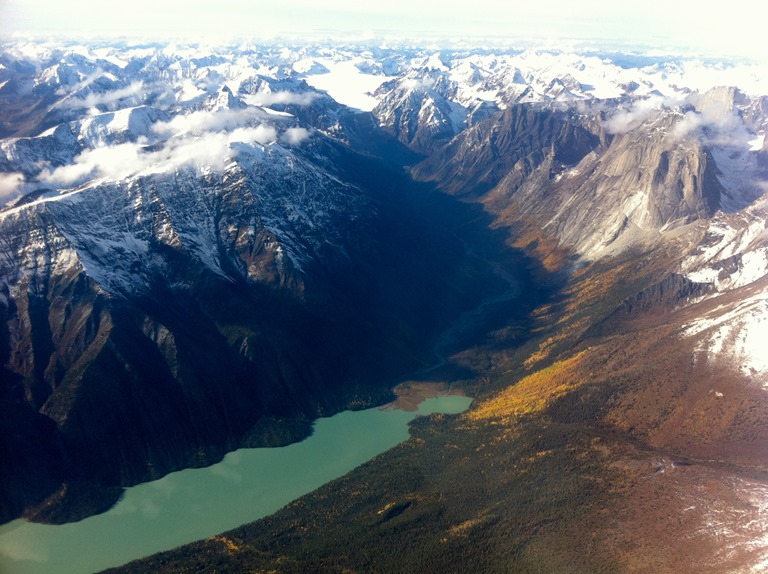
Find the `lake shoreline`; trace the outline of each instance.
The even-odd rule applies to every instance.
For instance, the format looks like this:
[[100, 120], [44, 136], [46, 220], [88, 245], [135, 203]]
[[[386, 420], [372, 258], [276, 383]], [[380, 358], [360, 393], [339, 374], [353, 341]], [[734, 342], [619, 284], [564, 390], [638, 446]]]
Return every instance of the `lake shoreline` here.
[[[360, 411], [346, 411], [314, 421], [312, 436], [304, 440], [278, 448], [244, 448], [228, 453], [221, 462], [205, 468], [187, 469], [169, 474], [158, 480], [127, 488], [121, 500], [107, 512], [76, 522], [60, 525], [35, 524], [20, 519], [0, 526], [0, 572], [11, 574], [46, 574], [54, 569], [60, 574], [81, 574], [117, 567], [128, 562], [221, 533], [272, 514], [292, 501], [349, 472], [356, 467], [410, 438], [410, 422], [418, 416], [436, 413], [456, 414], [468, 408], [471, 399], [458, 396], [448, 385], [431, 383], [400, 387], [405, 402], [399, 403], [407, 407], [418, 401], [418, 409], [376, 407]], [[439, 395], [431, 398], [422, 398], [430, 393]]]
[[446, 382], [428, 382], [408, 380], [401, 383], [392, 389], [396, 396], [395, 400], [379, 407], [380, 410], [401, 410], [409, 412], [414, 412], [419, 410], [419, 406], [425, 399], [447, 396], [456, 396], [469, 397], [462, 388]]

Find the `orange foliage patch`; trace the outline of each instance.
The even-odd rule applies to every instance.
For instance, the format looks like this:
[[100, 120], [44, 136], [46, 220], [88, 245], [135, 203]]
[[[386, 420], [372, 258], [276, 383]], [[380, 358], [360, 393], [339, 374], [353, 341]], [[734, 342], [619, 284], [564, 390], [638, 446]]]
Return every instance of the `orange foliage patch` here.
[[545, 409], [553, 400], [578, 387], [585, 383], [578, 373], [577, 368], [583, 360], [586, 350], [566, 360], [557, 362], [550, 366], [527, 376], [494, 397], [482, 402], [467, 415], [473, 420], [498, 419], [506, 423], [522, 416], [539, 412]]
[[223, 535], [219, 535], [210, 538], [209, 540], [215, 542], [220, 542], [226, 547], [228, 552], [236, 552], [240, 550], [240, 547], [236, 544], [229, 538]]

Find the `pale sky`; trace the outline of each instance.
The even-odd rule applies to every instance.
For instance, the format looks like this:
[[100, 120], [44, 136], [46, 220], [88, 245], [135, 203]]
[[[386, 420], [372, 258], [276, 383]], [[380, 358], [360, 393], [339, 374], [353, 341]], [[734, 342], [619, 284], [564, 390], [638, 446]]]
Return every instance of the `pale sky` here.
[[98, 0], [0, 0], [0, 35], [8, 37], [20, 34], [39, 36], [53, 35], [205, 40], [239, 38], [258, 40], [278, 36], [300, 36], [337, 33], [374, 36], [398, 34], [418, 38], [444, 37], [449, 40], [490, 36], [496, 38], [536, 38], [553, 42], [565, 40], [623, 40], [630, 44], [640, 43], [664, 49], [675, 47], [715, 55], [761, 55], [765, 50], [763, 40], [768, 11], [764, 0], [743, 0], [732, 3], [706, 3], [699, 0], [517, 0], [445, 0], [441, 2], [430, 0], [201, 0], [132, 0], [117, 2]]

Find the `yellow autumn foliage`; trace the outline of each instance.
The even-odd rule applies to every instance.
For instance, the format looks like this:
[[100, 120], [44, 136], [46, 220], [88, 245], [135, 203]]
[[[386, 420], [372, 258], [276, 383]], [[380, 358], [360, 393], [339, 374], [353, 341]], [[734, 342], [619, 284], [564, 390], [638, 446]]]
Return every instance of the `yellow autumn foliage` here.
[[553, 351], [557, 346], [570, 340], [577, 340], [592, 323], [592, 318], [584, 312], [595, 305], [600, 304], [623, 276], [631, 275], [632, 271], [630, 263], [626, 263], [602, 273], [587, 274], [585, 269], [577, 270], [573, 276], [573, 285], [564, 291], [567, 301], [561, 309], [553, 309], [551, 305], [544, 306], [534, 312], [534, 316], [541, 322], [545, 322], [550, 315], [558, 317], [554, 324], [556, 328], [555, 334], [541, 341], [537, 348], [524, 362], [524, 366], [528, 369], [532, 369], [539, 363], [551, 357]]
[[226, 548], [229, 553], [239, 551], [240, 547], [233, 541], [229, 538], [223, 535], [218, 535], [210, 538], [209, 540], [213, 542], [219, 542], [223, 544]]
[[527, 376], [495, 396], [479, 404], [468, 416], [473, 420], [500, 419], [504, 422], [510, 422], [515, 418], [542, 411], [551, 401], [580, 386], [585, 382], [579, 375], [577, 368], [583, 359], [586, 350], [566, 360], [557, 362], [548, 367]]

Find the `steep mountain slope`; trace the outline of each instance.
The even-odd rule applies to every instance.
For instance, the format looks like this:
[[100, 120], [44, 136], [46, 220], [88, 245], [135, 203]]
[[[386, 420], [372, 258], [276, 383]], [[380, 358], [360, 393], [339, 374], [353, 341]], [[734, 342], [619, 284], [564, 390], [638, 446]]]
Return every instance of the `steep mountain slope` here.
[[608, 250], [626, 248], [647, 237], [654, 241], [660, 230], [674, 228], [711, 215], [719, 208], [723, 188], [717, 177], [717, 168], [708, 149], [695, 139], [676, 141], [668, 135], [675, 124], [675, 118], [661, 115], [658, 119], [628, 133], [614, 135], [604, 149], [585, 156], [581, 161], [565, 165], [558, 163], [556, 156], [550, 156], [528, 180], [522, 181], [517, 172], [508, 175], [485, 201], [507, 213], [517, 210], [537, 218], [543, 228], [557, 237], [560, 242], [589, 257], [603, 257]]
[[413, 171], [415, 179], [426, 181], [435, 181], [442, 190], [455, 195], [480, 195], [495, 187], [506, 174], [512, 172], [522, 181], [551, 154], [554, 161], [564, 165], [575, 164], [600, 144], [598, 137], [583, 127], [579, 117], [571, 113], [534, 104], [517, 104], [467, 129], [433, 155], [416, 166]]
[[[214, 82], [194, 97], [111, 110], [81, 108], [77, 118], [45, 130], [50, 114], [29, 135], [3, 140], [3, 169], [18, 179], [14, 196], [0, 216], [2, 263], [2, 412], [10, 432], [3, 434], [2, 518], [7, 520], [23, 511], [38, 520], [67, 521], [109, 507], [123, 486], [159, 477], [175, 469], [212, 463], [239, 446], [275, 445], [305, 437], [315, 417], [387, 401], [399, 375], [435, 361], [433, 347], [452, 320], [527, 275], [497, 277], [494, 267], [454, 237], [454, 228], [477, 216], [477, 210], [413, 185], [391, 161], [411, 155], [389, 136], [300, 81], [271, 78], [239, 70], [239, 92]], [[151, 78], [157, 60], [153, 56], [132, 61]]]

